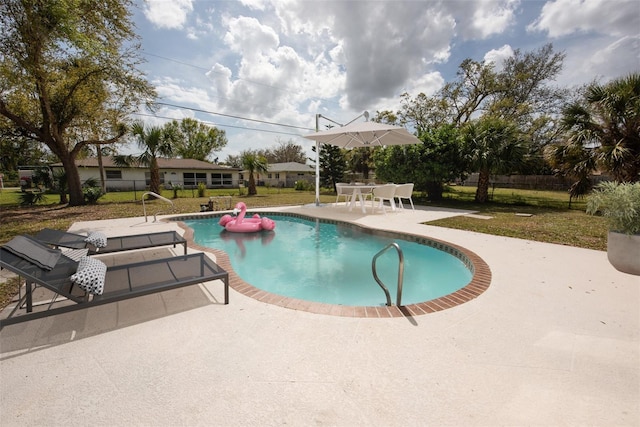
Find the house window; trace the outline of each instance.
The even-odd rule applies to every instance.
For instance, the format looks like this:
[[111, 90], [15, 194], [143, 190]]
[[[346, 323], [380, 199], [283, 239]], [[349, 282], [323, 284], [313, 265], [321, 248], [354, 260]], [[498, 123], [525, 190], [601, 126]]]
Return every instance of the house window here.
[[203, 183], [206, 185], [207, 182], [206, 177], [206, 173], [198, 173], [185, 172], [183, 175], [183, 182], [185, 187], [194, 187], [198, 185], [198, 183]]
[[105, 171], [106, 179], [109, 180], [121, 180], [122, 178], [122, 171], [120, 170], [107, 170]]
[[212, 173], [211, 176], [211, 182], [212, 186], [232, 186], [233, 184], [232, 174], [228, 173]]
[[[150, 184], [150, 172], [145, 172], [145, 183], [148, 187]], [[160, 183], [161, 185], [164, 184], [165, 180], [164, 179], [164, 174], [160, 173]]]

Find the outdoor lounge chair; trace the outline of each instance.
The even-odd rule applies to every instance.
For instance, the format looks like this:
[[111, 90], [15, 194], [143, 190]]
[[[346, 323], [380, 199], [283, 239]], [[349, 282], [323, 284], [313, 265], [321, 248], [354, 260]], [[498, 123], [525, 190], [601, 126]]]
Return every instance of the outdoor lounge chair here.
[[98, 247], [94, 244], [86, 241], [89, 236], [46, 228], [35, 235], [35, 238], [40, 241], [57, 247], [61, 247], [73, 249], [82, 249], [87, 248], [89, 255], [110, 253], [122, 251], [142, 249], [161, 246], [166, 246], [173, 245], [174, 249], [179, 244], [183, 245], [185, 256], [187, 253], [187, 241], [175, 231], [171, 231], [136, 235], [113, 237], [106, 238], [106, 247]]
[[[26, 291], [24, 296], [20, 292], [20, 300], [8, 317], [0, 320], [0, 328], [11, 324], [110, 303], [182, 287], [220, 279], [224, 285], [224, 305], [229, 303], [229, 274], [203, 253], [198, 253], [107, 267], [103, 274], [103, 286], [100, 294], [87, 292], [74, 283], [71, 276], [78, 273], [79, 262], [65, 256], [60, 249], [53, 249], [27, 236], [20, 236], [25, 243], [22, 248], [22, 254], [9, 247], [12, 242], [0, 247], [0, 268], [5, 268], [25, 279]], [[34, 285], [44, 287], [55, 294], [47, 308], [40, 304], [34, 311], [33, 293]], [[40, 259], [34, 259], [38, 253], [46, 251], [49, 257], [43, 265]], [[22, 309], [26, 305], [26, 314]], [[91, 260], [100, 262], [87, 256]]]

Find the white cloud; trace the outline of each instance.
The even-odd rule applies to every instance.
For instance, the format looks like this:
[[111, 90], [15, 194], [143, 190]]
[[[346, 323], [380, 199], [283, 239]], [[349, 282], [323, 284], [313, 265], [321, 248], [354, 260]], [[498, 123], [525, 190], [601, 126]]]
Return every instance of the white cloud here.
[[[142, 30], [143, 48], [152, 54], [145, 68], [164, 101], [234, 115], [313, 128], [315, 113], [321, 113], [338, 121], [349, 121], [366, 109], [372, 114], [377, 110], [397, 110], [402, 92], [433, 94], [446, 82], [454, 79], [458, 64], [465, 58], [482, 59], [500, 64], [516, 50], [531, 51], [552, 40], [557, 50], [567, 54], [558, 84], [573, 85], [588, 82], [600, 76], [605, 80], [640, 69], [640, 9], [636, 0], [550, 0], [546, 2], [525, 0], [371, 1], [242, 0], [238, 2], [198, 2], [186, 0], [147, 1], [143, 9], [146, 18], [135, 23]], [[230, 153], [253, 147], [272, 146], [278, 136], [286, 140], [291, 136], [226, 128], [230, 142], [224, 153]], [[270, 126], [195, 112], [198, 119], [212, 121], [220, 125], [274, 129]], [[296, 138], [298, 144], [308, 143], [305, 139]], [[189, 114], [184, 110], [176, 110], [175, 114]]]
[[574, 46], [569, 50], [563, 72], [557, 82], [564, 86], [572, 86], [589, 82], [595, 79], [604, 83], [609, 80], [625, 76], [633, 72], [637, 73], [640, 69], [640, 35], [620, 38], [612, 43], [606, 43], [600, 40], [591, 41]]
[[[428, 71], [428, 64], [443, 60], [447, 55], [450, 40], [454, 33], [454, 19], [442, 9], [440, 3], [422, 2], [360, 2], [310, 3], [301, 2], [293, 4], [285, 11], [277, 9], [290, 32], [302, 28], [316, 41], [324, 41], [324, 47], [320, 51], [333, 60], [343, 60], [339, 65], [344, 70], [348, 105], [356, 111], [374, 107], [379, 100], [396, 95], [412, 76]], [[292, 6], [296, 12], [296, 18], [290, 21], [285, 18], [292, 15]]]
[[469, 2], [470, 5], [475, 5], [476, 8], [473, 14], [472, 20], [465, 34], [469, 37], [476, 37], [481, 39], [485, 39], [493, 35], [503, 33], [507, 28], [515, 23], [515, 9], [520, 2], [516, 0], [500, 1], [494, 1], [490, 0], [488, 1]]
[[193, 9], [192, 0], [173, 0], [169, 1], [159, 0], [145, 0], [144, 14], [148, 20], [160, 28], [175, 29], [182, 29], [187, 21], [187, 16]]
[[550, 36], [555, 38], [568, 35], [577, 32], [595, 32], [606, 35], [619, 36], [626, 34], [637, 34], [640, 27], [640, 6], [637, 0], [554, 0], [546, 3], [543, 8], [540, 17], [527, 28], [531, 31], [546, 31]]
[[503, 66], [505, 60], [513, 56], [514, 50], [508, 45], [506, 44], [498, 49], [491, 50], [485, 54], [484, 59], [485, 62], [493, 62], [496, 72], [502, 70]]

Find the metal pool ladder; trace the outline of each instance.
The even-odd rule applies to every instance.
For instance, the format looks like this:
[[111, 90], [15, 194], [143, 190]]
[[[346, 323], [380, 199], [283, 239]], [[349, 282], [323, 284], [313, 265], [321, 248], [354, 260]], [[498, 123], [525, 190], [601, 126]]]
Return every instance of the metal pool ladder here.
[[[145, 196], [149, 195], [161, 200], [170, 204], [172, 209], [173, 209], [174, 205], [172, 201], [154, 192], [145, 192], [142, 196], [143, 209], [143, 213], [145, 218], [145, 222], [147, 222], [147, 217], [145, 201]], [[155, 213], [154, 214], [154, 222], [157, 222], [157, 216], [158, 214], [163, 212], [164, 211], [159, 211]]]
[[387, 245], [374, 256], [372, 260], [372, 270], [374, 278], [384, 292], [386, 297], [387, 302], [386, 305], [391, 306], [392, 305], [389, 291], [379, 278], [376, 269], [376, 262], [379, 256], [391, 248], [395, 248], [398, 254], [399, 260], [397, 291], [397, 300], [396, 305], [401, 306], [403, 280], [404, 266], [404, 258], [402, 250], [397, 243], [394, 242]]

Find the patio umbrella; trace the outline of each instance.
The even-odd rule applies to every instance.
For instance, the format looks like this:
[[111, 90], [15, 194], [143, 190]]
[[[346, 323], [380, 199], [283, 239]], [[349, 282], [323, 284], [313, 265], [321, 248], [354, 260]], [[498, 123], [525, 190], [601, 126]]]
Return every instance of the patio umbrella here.
[[[367, 122], [353, 122], [341, 127], [335, 127], [328, 130], [317, 132], [304, 136], [305, 138], [314, 140], [319, 148], [319, 144], [328, 144], [337, 146], [348, 149], [360, 147], [365, 147], [418, 144], [422, 142], [418, 138], [408, 132], [405, 128], [381, 123], [365, 121]], [[316, 149], [316, 205], [319, 205], [319, 149]]]
[[323, 144], [335, 145], [346, 149], [361, 147], [400, 145], [417, 144], [422, 142], [418, 138], [408, 132], [405, 128], [381, 123], [366, 121], [368, 122], [354, 122], [341, 127], [335, 127], [328, 130], [312, 133], [304, 137]]

